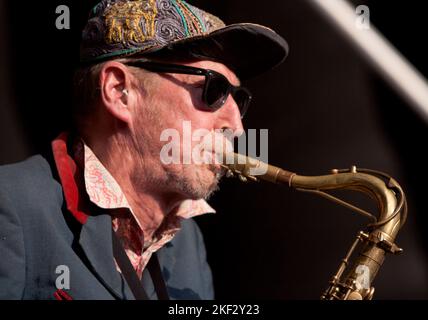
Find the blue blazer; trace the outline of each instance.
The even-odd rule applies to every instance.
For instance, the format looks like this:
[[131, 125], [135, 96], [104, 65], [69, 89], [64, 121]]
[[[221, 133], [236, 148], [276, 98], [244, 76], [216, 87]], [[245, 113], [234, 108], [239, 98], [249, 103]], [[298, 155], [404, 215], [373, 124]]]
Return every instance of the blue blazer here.
[[[90, 216], [85, 224], [79, 223], [66, 208], [61, 185], [57, 177], [56, 168], [39, 154], [20, 163], [0, 167], [0, 299], [59, 299], [65, 295], [58, 295], [59, 289], [72, 299], [135, 299], [123, 277], [116, 269], [113, 256], [111, 228], [111, 217], [103, 212]], [[201, 233], [195, 222], [191, 220], [182, 220], [182, 228], [171, 242], [157, 252], [170, 299], [214, 299], [211, 271], [207, 263], [205, 249]], [[145, 271], [142, 281], [146, 291], [151, 299], [157, 299], [153, 284], [148, 273]]]

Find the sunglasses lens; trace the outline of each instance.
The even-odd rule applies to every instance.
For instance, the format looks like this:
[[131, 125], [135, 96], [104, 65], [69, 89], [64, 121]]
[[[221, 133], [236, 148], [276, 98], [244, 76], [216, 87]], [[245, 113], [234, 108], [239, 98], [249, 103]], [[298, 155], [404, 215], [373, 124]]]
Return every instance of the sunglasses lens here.
[[209, 107], [215, 109], [220, 107], [224, 104], [228, 94], [229, 85], [227, 80], [220, 76], [214, 76], [210, 79], [206, 94], [206, 101]]
[[251, 96], [247, 90], [243, 89], [239, 89], [234, 92], [233, 97], [235, 101], [239, 108], [241, 115], [243, 118], [247, 111], [251, 100]]

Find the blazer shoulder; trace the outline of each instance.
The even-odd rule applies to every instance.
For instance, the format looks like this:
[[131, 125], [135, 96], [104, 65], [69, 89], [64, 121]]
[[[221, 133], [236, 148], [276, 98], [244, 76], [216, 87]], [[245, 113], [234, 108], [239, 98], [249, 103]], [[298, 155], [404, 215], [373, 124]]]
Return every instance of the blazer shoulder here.
[[49, 163], [42, 155], [36, 155], [17, 163], [0, 166], [0, 193], [7, 194], [10, 199], [26, 202], [26, 200], [30, 201], [34, 201], [46, 199], [52, 199], [54, 195], [58, 195], [62, 189], [61, 186], [53, 176], [51, 165]]
[[14, 178], [18, 179], [26, 177], [34, 177], [38, 178], [47, 177], [52, 177], [52, 174], [50, 166], [47, 160], [41, 155], [35, 155], [20, 162], [0, 166], [0, 183], [3, 183], [9, 179], [7, 178]]

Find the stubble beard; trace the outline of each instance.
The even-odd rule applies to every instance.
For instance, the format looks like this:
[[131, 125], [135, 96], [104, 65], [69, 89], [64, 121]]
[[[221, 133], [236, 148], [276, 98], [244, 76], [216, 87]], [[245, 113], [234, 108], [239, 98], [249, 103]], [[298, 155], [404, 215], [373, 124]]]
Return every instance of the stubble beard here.
[[219, 190], [219, 183], [223, 174], [222, 171], [217, 168], [213, 165], [182, 165], [182, 174], [177, 174], [177, 172], [173, 170], [167, 170], [167, 176], [168, 184], [190, 199], [196, 200], [201, 199], [208, 200], [215, 192]]

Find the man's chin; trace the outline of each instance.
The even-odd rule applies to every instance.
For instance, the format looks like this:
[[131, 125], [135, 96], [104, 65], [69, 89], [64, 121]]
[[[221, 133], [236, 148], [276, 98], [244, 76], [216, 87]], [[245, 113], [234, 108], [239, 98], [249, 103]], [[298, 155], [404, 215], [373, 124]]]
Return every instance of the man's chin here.
[[219, 181], [225, 173], [223, 168], [219, 165], [213, 164], [202, 164], [200, 165], [183, 166], [181, 172], [177, 171], [169, 171], [167, 184], [181, 194], [187, 199], [196, 200], [203, 199], [207, 199], [212, 196], [213, 193], [218, 190]]
[[194, 200], [201, 199], [206, 199], [210, 198], [213, 194], [215, 192], [219, 189], [218, 185], [220, 180], [224, 173], [222, 168], [218, 165], [204, 165], [204, 168], [195, 169], [198, 171], [194, 177], [192, 185], [193, 185], [193, 196]]

